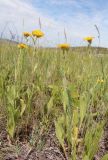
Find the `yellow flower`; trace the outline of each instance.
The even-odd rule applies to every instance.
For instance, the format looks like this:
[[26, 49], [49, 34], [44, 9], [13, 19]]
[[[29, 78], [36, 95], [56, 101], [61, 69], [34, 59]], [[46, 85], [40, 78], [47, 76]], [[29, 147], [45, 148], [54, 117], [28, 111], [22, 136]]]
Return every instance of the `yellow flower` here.
[[102, 79], [97, 79], [97, 83], [104, 83], [104, 80]]
[[101, 78], [100, 83], [104, 83], [104, 80], [102, 79]]
[[40, 30], [34, 30], [33, 32], [32, 30], [32, 35], [35, 37], [40, 38], [44, 36], [44, 33]]
[[26, 37], [26, 38], [32, 35], [28, 32], [23, 32], [24, 37]]
[[58, 47], [64, 50], [66, 50], [70, 48], [70, 45], [66, 43], [62, 44], [59, 44]]
[[18, 43], [18, 48], [22, 49], [27, 48], [27, 45], [22, 43], [20, 43], [19, 45]]
[[91, 44], [94, 38], [95, 37], [85, 37], [84, 40]]

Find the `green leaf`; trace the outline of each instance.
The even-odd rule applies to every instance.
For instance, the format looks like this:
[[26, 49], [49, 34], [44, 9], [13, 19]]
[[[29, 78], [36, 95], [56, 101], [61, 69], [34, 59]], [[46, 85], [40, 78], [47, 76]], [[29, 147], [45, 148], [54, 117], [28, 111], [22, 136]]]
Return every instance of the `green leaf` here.
[[8, 117], [7, 128], [7, 130], [11, 138], [15, 137], [14, 136], [15, 128], [15, 124], [14, 115], [13, 108], [10, 106], [8, 109], [8, 115], [9, 113]]
[[79, 118], [79, 114], [77, 109], [75, 110], [73, 110], [73, 114], [72, 121], [73, 127], [74, 127], [78, 125]]
[[87, 98], [85, 94], [83, 94], [80, 98], [80, 125], [81, 125], [86, 115], [86, 111], [88, 106], [87, 105]]
[[72, 85], [68, 85], [70, 86], [68, 87], [71, 92], [71, 97], [74, 98], [78, 98], [79, 96], [77, 88], [75, 85], [71, 84]]
[[52, 97], [51, 97], [47, 105], [47, 108], [48, 114], [52, 111], [53, 103], [54, 98]]
[[20, 115], [22, 118], [22, 114], [23, 115], [26, 108], [26, 105], [23, 99], [20, 99], [21, 107], [21, 111]]
[[102, 159], [100, 160], [108, 160], [108, 154], [104, 155]]
[[89, 160], [89, 157], [86, 155], [83, 160]]
[[62, 99], [63, 103], [64, 112], [66, 112], [67, 107], [69, 104], [69, 100], [68, 95], [66, 90], [63, 90], [62, 96], [63, 96], [62, 98], [63, 100]]
[[37, 62], [34, 66], [33, 71], [34, 74], [38, 66]]
[[89, 127], [88, 128], [86, 132], [85, 138], [84, 142], [85, 140], [86, 151], [85, 149], [85, 154], [87, 154], [91, 160], [93, 158], [97, 151], [99, 146], [99, 142], [103, 133], [103, 130], [104, 122], [105, 121], [101, 122], [93, 126]]
[[66, 77], [64, 75], [63, 81], [63, 85], [62, 98], [63, 105], [64, 111], [66, 114], [67, 106], [69, 106], [69, 99], [67, 89], [67, 84]]
[[14, 118], [15, 122], [17, 122], [19, 117], [20, 117], [20, 112], [19, 108], [16, 108], [14, 111]]
[[57, 122], [55, 122], [55, 129], [56, 135], [62, 147], [64, 148], [64, 140], [65, 136], [64, 138], [65, 135], [63, 126], [64, 122], [64, 116], [62, 116], [58, 118]]
[[8, 86], [7, 89], [7, 96], [8, 104], [12, 105], [13, 107], [14, 105], [14, 101], [16, 92], [15, 91], [15, 86], [13, 84], [12, 86]]

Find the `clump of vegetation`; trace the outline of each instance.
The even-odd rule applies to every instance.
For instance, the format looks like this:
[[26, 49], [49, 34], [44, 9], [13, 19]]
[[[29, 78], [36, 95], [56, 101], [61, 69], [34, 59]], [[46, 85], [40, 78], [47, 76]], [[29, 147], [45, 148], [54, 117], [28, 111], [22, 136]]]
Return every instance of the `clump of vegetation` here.
[[[86, 160], [92, 160], [97, 152], [99, 147], [99, 143], [102, 136], [107, 119], [108, 109], [108, 77], [107, 73], [108, 69], [108, 55], [101, 54], [100, 56], [96, 54], [92, 54], [91, 44], [94, 37], [88, 37], [84, 39], [90, 44], [86, 52], [78, 53], [72, 50], [69, 44], [65, 43], [59, 45], [59, 48], [55, 49], [45, 49], [39, 48], [39, 43], [36, 42], [45, 35], [41, 30], [35, 30], [31, 33], [27, 32], [23, 33], [27, 43], [29, 42], [29, 38], [32, 39], [34, 46], [32, 47], [23, 43], [16, 45], [11, 44], [11, 45], [2, 44], [0, 47], [0, 99], [1, 117], [5, 117], [6, 121], [5, 126], [11, 143], [19, 139], [21, 141], [23, 140], [29, 142], [33, 146], [37, 147], [37, 143], [39, 138], [44, 141], [43, 135], [46, 135], [51, 127], [55, 128], [56, 136], [59, 142], [59, 146], [65, 158], [75, 160], [79, 159]], [[106, 154], [102, 160], [107, 160], [108, 156]]]

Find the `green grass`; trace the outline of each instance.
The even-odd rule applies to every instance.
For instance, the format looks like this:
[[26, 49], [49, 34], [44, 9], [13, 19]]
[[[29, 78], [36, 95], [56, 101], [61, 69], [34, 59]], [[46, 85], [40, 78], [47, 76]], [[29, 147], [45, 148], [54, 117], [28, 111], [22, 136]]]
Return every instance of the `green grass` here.
[[[25, 131], [24, 137], [27, 138], [27, 133], [28, 127], [31, 127], [30, 132], [31, 136], [27, 139], [32, 146], [36, 144], [36, 134], [41, 131], [41, 134], [46, 134], [51, 126], [55, 126], [55, 132], [63, 151], [66, 159], [77, 160], [80, 156], [82, 160], [92, 160], [97, 151], [99, 146], [99, 142], [102, 136], [107, 118], [108, 110], [108, 54], [97, 54], [97, 49], [89, 48], [70, 49], [69, 51], [64, 53], [58, 49], [39, 49], [35, 51], [31, 48], [20, 50], [14, 45], [1, 44], [0, 47], [0, 107], [1, 111], [0, 118], [1, 119], [5, 117], [6, 122], [5, 127], [9, 135], [11, 140], [19, 138], [19, 134], [22, 130], [26, 130]], [[104, 53], [104, 50], [100, 49], [101, 53]], [[34, 129], [36, 132], [35, 134]]]

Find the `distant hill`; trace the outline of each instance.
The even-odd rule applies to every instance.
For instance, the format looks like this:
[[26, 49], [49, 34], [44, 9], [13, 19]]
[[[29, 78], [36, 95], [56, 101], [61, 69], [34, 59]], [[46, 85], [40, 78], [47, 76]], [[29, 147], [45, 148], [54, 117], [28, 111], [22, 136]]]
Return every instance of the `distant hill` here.
[[[73, 52], [77, 53], [81, 53], [81, 54], [89, 52], [89, 51], [94, 54], [108, 54], [108, 48], [100, 47], [91, 47], [89, 50], [87, 46], [81, 46], [79, 47], [71, 47], [70, 51], [71, 50]], [[49, 47], [45, 48], [50, 50], [54, 49], [53, 50], [56, 48], [47, 48]]]
[[0, 43], [7, 43], [18, 44], [18, 42], [12, 40], [6, 39], [0, 39]]
[[[108, 48], [100, 47], [91, 47], [90, 49], [90, 53], [91, 51], [94, 55], [96, 53], [99, 54], [108, 54]], [[72, 52], [81, 53], [89, 52], [88, 51], [88, 47], [86, 46], [79, 46], [77, 47], [73, 47], [71, 48]], [[13, 41], [8, 39], [0, 39], [0, 44], [6, 44], [10, 45], [8, 44], [16, 45], [19, 43], [17, 41]], [[53, 47], [51, 48], [52, 47], [45, 47], [44, 49], [52, 50], [56, 48]]]
[[[91, 47], [90, 50], [90, 52], [100, 54], [108, 54], [108, 48], [100, 47]], [[74, 51], [83, 53], [84, 52], [88, 52], [88, 47], [80, 46], [82, 47], [73, 47], [72, 50]]]

